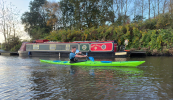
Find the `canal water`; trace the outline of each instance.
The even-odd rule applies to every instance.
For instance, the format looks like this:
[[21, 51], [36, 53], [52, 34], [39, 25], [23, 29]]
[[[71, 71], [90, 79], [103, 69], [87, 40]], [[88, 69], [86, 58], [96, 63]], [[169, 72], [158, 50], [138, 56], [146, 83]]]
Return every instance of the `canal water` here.
[[132, 67], [86, 67], [58, 65], [40, 63], [38, 59], [63, 60], [68, 60], [68, 58], [60, 58], [38, 57], [29, 57], [7, 56], [0, 56], [0, 100], [22, 99], [35, 99], [70, 100], [123, 100], [129, 99], [142, 100], [149, 100], [153, 99], [168, 100], [173, 100], [173, 57], [155, 57], [133, 58], [95, 58], [95, 60], [104, 60], [119, 61], [124, 60], [129, 61], [142, 60], [147, 61], [141, 65], [134, 68]]

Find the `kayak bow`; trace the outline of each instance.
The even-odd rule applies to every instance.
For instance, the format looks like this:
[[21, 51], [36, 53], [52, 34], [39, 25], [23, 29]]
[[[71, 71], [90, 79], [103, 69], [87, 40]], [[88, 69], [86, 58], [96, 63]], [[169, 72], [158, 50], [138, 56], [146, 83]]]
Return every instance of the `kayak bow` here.
[[74, 63], [70, 63], [70, 61], [59, 61], [45, 60], [40, 59], [40, 62], [48, 63], [52, 64], [67, 65], [83, 66], [131, 66], [135, 67], [144, 63], [146, 61], [114, 61], [116, 62], [108, 61], [93, 61], [95, 62], [91, 61], [80, 62]]

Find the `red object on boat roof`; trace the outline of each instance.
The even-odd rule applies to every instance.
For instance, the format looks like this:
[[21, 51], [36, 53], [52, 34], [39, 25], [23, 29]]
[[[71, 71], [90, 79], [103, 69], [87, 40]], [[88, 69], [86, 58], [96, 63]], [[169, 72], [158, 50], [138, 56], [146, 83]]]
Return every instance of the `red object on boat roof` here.
[[48, 42], [50, 40], [42, 39], [40, 40], [36, 40], [36, 43], [41, 43]]

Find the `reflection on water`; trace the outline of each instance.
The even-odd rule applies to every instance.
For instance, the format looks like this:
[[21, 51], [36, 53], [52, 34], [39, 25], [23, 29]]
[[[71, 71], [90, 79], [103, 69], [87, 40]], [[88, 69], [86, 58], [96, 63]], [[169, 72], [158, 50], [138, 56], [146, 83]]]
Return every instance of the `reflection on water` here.
[[[0, 56], [0, 99], [61, 99], [66, 99], [64, 100], [70, 99], [74, 100], [79, 99], [93, 100], [107, 99], [111, 100], [126, 99], [147, 99], [145, 100], [152, 99], [173, 99], [173, 79], [172, 75], [173, 69], [173, 62], [172, 61], [173, 57], [157, 57], [135, 58], [126, 58], [127, 61], [132, 60], [132, 61], [139, 60], [143, 60], [147, 61], [143, 64], [134, 68], [132, 67], [94, 67], [90, 66], [84, 67], [47, 64], [43, 64], [39, 62], [39, 59], [64, 60], [68, 60], [68, 58], [52, 58], [30, 57], [10, 57]], [[104, 60], [119, 61], [114, 58], [95, 58], [95, 60]]]
[[127, 58], [114, 58], [116, 62], [117, 61], [127, 61]]

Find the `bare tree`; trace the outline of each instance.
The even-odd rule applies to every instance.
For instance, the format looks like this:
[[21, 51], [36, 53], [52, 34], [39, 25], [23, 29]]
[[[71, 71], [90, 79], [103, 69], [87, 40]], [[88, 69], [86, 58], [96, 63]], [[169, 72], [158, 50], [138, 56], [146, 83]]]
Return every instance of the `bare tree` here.
[[134, 0], [134, 18], [136, 15], [136, 7], [137, 5], [136, 0]]
[[115, 17], [117, 14], [119, 18], [120, 12], [120, 0], [113, 0], [113, 3], [114, 7], [113, 5]]
[[0, 23], [1, 30], [0, 30], [4, 37], [5, 43], [9, 42], [6, 40], [12, 35], [12, 31], [13, 31], [13, 35], [14, 37], [16, 36], [16, 32], [17, 26], [19, 23], [18, 19], [19, 17], [19, 12], [10, 2], [9, 6], [8, 3], [7, 5], [5, 1], [1, 0], [0, 3], [0, 17], [1, 25]]
[[124, 4], [124, 0], [120, 0], [121, 8], [121, 15], [123, 12]]
[[154, 0], [152, 1], [152, 5], [154, 16], [155, 19], [156, 15], [156, 0]]
[[150, 18], [150, 0], [148, 0], [149, 8], [149, 20]]
[[142, 16], [143, 18], [144, 10], [144, 0], [140, 0], [142, 1]]
[[125, 0], [125, 9], [124, 13], [125, 11], [125, 16], [128, 16], [127, 13], [129, 10], [129, 6], [131, 5], [131, 1], [133, 0]]
[[168, 0], [164, 0], [163, 7], [163, 15], [165, 13], [167, 1]]
[[172, 6], [173, 0], [170, 0], [169, 3], [170, 4], [169, 7], [169, 11], [172, 15], [172, 8], [173, 10]]
[[147, 0], [138, 0], [137, 4], [139, 7], [138, 6], [139, 11], [137, 12], [141, 13], [137, 15], [142, 15], [140, 16], [144, 17], [144, 14], [146, 9], [148, 5], [146, 1]]
[[125, 15], [126, 17], [127, 10], [128, 0], [126, 0], [126, 4], [125, 2], [126, 6]]
[[158, 16], [159, 14], [160, 9], [159, 8], [160, 4], [160, 0], [157, 0], [158, 12]]
[[7, 39], [6, 32], [6, 14], [5, 7], [5, 3], [6, 2], [2, 1], [0, 3], [1, 9], [0, 7], [0, 11], [1, 25], [1, 31], [3, 34], [5, 41], [6, 44], [6, 37]]

